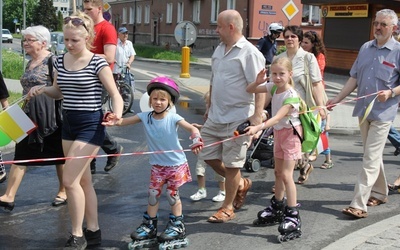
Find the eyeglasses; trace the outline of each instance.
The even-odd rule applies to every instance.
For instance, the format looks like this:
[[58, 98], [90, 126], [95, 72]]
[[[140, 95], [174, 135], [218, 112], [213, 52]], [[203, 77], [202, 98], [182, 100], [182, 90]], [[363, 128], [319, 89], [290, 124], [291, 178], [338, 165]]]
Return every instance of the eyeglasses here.
[[31, 43], [39, 41], [38, 39], [31, 38], [29, 39], [24, 39], [23, 38], [22, 43], [26, 43], [31, 44]]
[[291, 35], [286, 35], [285, 34], [284, 39], [290, 39], [288, 38], [296, 39], [297, 37], [297, 36], [293, 34]]
[[374, 21], [373, 23], [372, 21], [373, 26], [376, 27], [379, 25], [384, 28], [385, 28], [390, 25], [392, 24], [383, 23], [383, 22]]
[[64, 20], [64, 24], [68, 24], [70, 22], [76, 27], [77, 27], [81, 25], [85, 28], [87, 32], [89, 32], [87, 27], [82, 19], [78, 18], [65, 17]]

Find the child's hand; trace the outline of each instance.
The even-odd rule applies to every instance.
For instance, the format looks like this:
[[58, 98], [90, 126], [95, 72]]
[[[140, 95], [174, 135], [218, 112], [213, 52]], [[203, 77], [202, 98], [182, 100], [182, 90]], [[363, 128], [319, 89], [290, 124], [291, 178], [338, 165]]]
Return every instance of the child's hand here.
[[202, 150], [204, 145], [203, 142], [203, 141], [200, 135], [200, 134], [195, 133], [197, 134], [192, 134], [189, 138], [190, 140], [191, 138], [193, 142], [190, 146], [193, 153], [197, 155]]
[[266, 75], [267, 71], [264, 67], [257, 75], [256, 81], [255, 81], [257, 85], [264, 83], [264, 82], [268, 81], [268, 79]]
[[108, 112], [104, 114], [103, 118], [103, 122], [101, 124], [104, 126], [111, 126], [118, 125], [122, 122], [122, 118], [118, 118], [116, 114], [114, 113]]

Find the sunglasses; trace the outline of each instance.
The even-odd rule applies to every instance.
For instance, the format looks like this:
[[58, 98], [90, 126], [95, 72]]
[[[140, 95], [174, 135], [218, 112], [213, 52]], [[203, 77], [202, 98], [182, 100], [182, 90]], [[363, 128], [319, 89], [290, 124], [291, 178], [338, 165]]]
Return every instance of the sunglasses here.
[[296, 39], [297, 37], [297, 36], [293, 34], [291, 35], [286, 35], [285, 34], [284, 39], [290, 39], [288, 38]]
[[78, 18], [65, 17], [64, 20], [64, 24], [68, 24], [70, 22], [76, 27], [78, 27], [82, 25], [86, 30], [88, 32], [89, 32], [87, 27], [82, 19]]

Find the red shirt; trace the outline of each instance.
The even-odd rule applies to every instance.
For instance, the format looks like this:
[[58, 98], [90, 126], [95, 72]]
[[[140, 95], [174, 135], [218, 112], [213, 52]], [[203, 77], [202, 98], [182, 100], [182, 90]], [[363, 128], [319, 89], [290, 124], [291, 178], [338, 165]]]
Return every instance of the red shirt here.
[[[103, 20], [103, 21], [99, 23], [94, 26], [95, 36], [94, 42], [93, 43], [93, 47], [90, 51], [96, 54], [104, 54], [104, 45], [109, 44], [117, 45], [117, 33], [115, 27], [110, 23], [106, 20]], [[114, 63], [113, 63], [109, 65], [111, 69], [113, 69]]]

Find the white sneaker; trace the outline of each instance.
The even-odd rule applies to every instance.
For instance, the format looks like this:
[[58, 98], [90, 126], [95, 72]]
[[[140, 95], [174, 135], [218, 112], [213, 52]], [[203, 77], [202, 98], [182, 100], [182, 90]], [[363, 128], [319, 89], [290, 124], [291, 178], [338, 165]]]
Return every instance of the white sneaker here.
[[190, 195], [190, 199], [194, 201], [198, 201], [207, 197], [207, 194], [206, 189], [199, 189], [196, 193], [191, 196]]
[[221, 189], [218, 194], [219, 195], [217, 195], [211, 199], [215, 202], [221, 202], [225, 200], [225, 191], [221, 191]]

